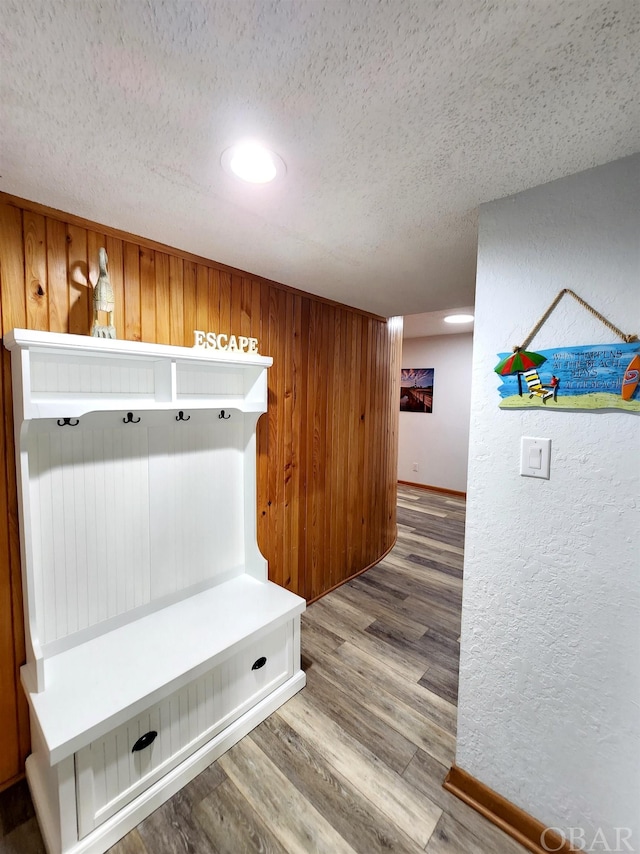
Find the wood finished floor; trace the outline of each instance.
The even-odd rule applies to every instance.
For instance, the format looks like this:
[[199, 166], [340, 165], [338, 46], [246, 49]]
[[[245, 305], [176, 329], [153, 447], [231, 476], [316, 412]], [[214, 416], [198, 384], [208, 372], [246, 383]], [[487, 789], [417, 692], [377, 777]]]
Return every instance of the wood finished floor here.
[[[110, 849], [112, 854], [313, 854], [427, 851], [431, 854], [522, 854], [523, 848], [440, 786], [454, 758], [465, 503], [460, 499], [408, 487], [398, 488], [398, 543], [384, 561], [309, 607], [302, 619], [303, 664], [308, 680], [306, 688]], [[44, 849], [25, 782], [0, 795], [0, 853], [5, 854], [41, 854]]]

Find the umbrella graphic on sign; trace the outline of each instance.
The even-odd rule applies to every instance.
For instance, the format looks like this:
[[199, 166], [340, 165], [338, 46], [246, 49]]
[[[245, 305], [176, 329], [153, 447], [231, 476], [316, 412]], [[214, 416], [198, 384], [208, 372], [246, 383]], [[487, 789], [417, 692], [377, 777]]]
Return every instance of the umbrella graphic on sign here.
[[538, 366], [546, 361], [546, 357], [538, 353], [522, 350], [517, 348], [513, 353], [501, 360], [494, 369], [495, 372], [502, 376], [517, 374], [519, 395], [522, 396], [522, 385], [521, 376], [522, 372], [526, 371]]

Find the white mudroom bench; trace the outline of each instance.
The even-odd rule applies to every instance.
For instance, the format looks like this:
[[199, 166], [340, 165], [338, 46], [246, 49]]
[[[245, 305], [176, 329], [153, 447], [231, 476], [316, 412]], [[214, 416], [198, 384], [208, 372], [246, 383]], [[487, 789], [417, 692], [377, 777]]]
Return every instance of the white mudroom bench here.
[[297, 691], [306, 683], [300, 664], [300, 616], [306, 605], [302, 598], [268, 581], [266, 561], [259, 551], [256, 536], [256, 424], [267, 405], [268, 357], [17, 329], [5, 335], [4, 344], [11, 352], [27, 657], [21, 676], [31, 709], [32, 751], [25, 768], [43, 837], [50, 854], [102, 853]]

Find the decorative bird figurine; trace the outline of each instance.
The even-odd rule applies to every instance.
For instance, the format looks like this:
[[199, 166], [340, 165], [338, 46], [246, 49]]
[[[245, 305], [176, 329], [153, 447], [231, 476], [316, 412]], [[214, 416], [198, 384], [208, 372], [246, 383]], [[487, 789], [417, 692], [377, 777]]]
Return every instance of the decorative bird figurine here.
[[[100, 247], [99, 252], [99, 276], [93, 291], [93, 323], [90, 336], [115, 339], [116, 333], [113, 321], [114, 303], [115, 305], [114, 294], [107, 270], [108, 258], [105, 247]], [[107, 312], [107, 324], [102, 326], [99, 322], [99, 312]]]

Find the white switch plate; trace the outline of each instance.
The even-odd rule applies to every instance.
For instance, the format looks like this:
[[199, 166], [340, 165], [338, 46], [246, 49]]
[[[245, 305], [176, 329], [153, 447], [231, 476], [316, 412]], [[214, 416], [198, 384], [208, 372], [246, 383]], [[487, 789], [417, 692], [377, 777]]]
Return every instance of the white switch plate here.
[[546, 479], [550, 479], [550, 460], [551, 440], [546, 438], [522, 437], [521, 442], [520, 475], [530, 477]]

